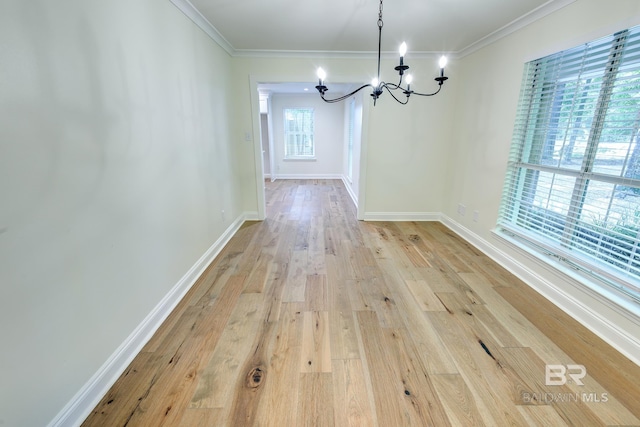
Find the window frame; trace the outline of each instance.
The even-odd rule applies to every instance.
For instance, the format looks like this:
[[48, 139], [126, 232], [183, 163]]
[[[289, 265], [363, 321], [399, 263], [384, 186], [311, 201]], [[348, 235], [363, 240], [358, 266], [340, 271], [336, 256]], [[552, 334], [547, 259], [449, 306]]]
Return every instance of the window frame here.
[[[283, 132], [284, 160], [316, 160], [315, 139], [315, 109], [310, 107], [283, 107]], [[310, 144], [310, 153], [304, 154], [304, 147], [298, 147], [294, 153], [290, 153], [291, 149], [295, 147], [296, 143], [290, 143], [290, 136], [296, 136], [301, 139], [303, 144]], [[291, 130], [289, 123], [289, 114], [300, 114], [302, 111], [307, 117], [297, 117], [292, 120], [303, 122], [298, 124], [303, 127], [303, 129], [295, 130]], [[308, 118], [311, 123], [304, 123]], [[306, 125], [307, 129], [304, 129]]]
[[[610, 244], [608, 255], [599, 257], [599, 246], [603, 243], [625, 243], [624, 237], [608, 235], [607, 222], [598, 235], [586, 235], [583, 211], [590, 182], [612, 184], [611, 200], [606, 212], [608, 217], [617, 187], [640, 189], [640, 177], [628, 177], [625, 171], [632, 158], [631, 149], [635, 151], [640, 143], [640, 132], [632, 133], [627, 154], [619, 176], [593, 171], [609, 111], [609, 104], [613, 99], [613, 92], [627, 46], [627, 39], [632, 30], [634, 35], [634, 49], [640, 49], [639, 26], [610, 36], [611, 41], [599, 84], [597, 99], [580, 167], [578, 170], [563, 167], [564, 141], [557, 165], [543, 164], [548, 141], [556, 143], [556, 134], [564, 130], [553, 122], [560, 117], [560, 103], [564, 98], [564, 84], [574, 82], [578, 88], [583, 72], [591, 73], [586, 62], [578, 66], [579, 73], [575, 75], [560, 74], [550, 79], [543, 68], [559, 55], [582, 48], [587, 49], [589, 44], [529, 62], [525, 68], [516, 122], [497, 226], [497, 231], [513, 238], [530, 252], [552, 258], [578, 272], [588, 276], [610, 290], [614, 290], [628, 300], [640, 305], [640, 228], [630, 240], [629, 267], [626, 273], [610, 261], [620, 248]], [[541, 184], [538, 180], [541, 174], [548, 174], [552, 177], [547, 202], [556, 200], [552, 193], [556, 176], [574, 179], [571, 196], [565, 214], [556, 213], [546, 207], [535, 206], [535, 199]], [[594, 254], [587, 253], [590, 247], [582, 245], [592, 236], [598, 241]], [[640, 60], [634, 59], [632, 71], [640, 73]], [[640, 107], [636, 107], [636, 126], [640, 123]], [[553, 229], [562, 231], [560, 236], [552, 237]], [[535, 225], [540, 218], [544, 219], [536, 230]], [[608, 37], [592, 43], [607, 42]], [[587, 80], [586, 88], [591, 81]]]

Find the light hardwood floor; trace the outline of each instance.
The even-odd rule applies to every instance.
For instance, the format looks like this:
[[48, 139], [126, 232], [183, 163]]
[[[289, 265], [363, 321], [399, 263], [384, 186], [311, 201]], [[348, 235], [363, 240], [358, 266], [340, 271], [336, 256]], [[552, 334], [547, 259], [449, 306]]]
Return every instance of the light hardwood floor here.
[[[440, 223], [392, 222], [357, 222], [353, 205], [339, 180], [295, 180], [267, 183], [267, 221], [245, 223], [82, 425], [89, 426], [419, 426], [526, 425], [553, 426], [640, 425], [640, 369]], [[545, 385], [545, 364], [584, 364], [587, 374], [579, 385], [571, 380], [564, 385]]]

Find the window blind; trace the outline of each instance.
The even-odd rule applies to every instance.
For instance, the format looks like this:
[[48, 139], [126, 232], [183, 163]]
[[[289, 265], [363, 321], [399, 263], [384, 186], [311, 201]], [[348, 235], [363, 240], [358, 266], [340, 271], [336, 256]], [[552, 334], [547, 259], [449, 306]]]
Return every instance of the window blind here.
[[283, 113], [284, 119], [285, 158], [310, 158], [315, 156], [314, 135], [314, 110], [310, 108], [296, 108], [292, 109], [284, 109]]
[[525, 68], [498, 222], [498, 227], [538, 250], [591, 274], [640, 303], [640, 26], [527, 63]]

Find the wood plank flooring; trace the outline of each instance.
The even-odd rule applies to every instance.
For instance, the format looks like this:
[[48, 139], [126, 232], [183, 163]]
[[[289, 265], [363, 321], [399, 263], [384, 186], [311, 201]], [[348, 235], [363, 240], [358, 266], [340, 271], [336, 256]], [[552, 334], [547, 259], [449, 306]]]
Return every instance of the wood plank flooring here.
[[[563, 426], [640, 425], [640, 368], [570, 318], [440, 223], [390, 222], [357, 222], [354, 206], [340, 180], [289, 180], [267, 183], [267, 220], [245, 223], [82, 425], [87, 426]], [[546, 364], [586, 366], [583, 384], [545, 385]]]

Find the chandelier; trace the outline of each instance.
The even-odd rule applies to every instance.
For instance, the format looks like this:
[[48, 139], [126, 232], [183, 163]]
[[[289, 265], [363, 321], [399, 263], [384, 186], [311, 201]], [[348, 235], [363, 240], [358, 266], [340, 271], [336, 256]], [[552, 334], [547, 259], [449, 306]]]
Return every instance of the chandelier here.
[[[449, 78], [444, 75], [444, 68], [447, 62], [447, 58], [443, 56], [439, 59], [440, 75], [434, 79], [438, 83], [438, 87], [436, 91], [432, 93], [422, 93], [411, 90], [411, 84], [413, 79], [411, 74], [407, 74], [405, 79], [406, 83], [406, 87], [402, 87], [404, 74], [410, 67], [404, 64], [404, 57], [407, 51], [407, 46], [405, 42], [401, 44], [399, 49], [400, 55], [399, 64], [394, 69], [399, 73], [399, 81], [397, 84], [380, 81], [381, 46], [383, 22], [382, 16], [383, 8], [383, 0], [380, 0], [378, 22], [377, 20], [378, 33], [377, 77], [373, 79], [371, 83], [363, 85], [352, 92], [343, 96], [332, 99], [328, 99], [324, 96], [328, 89], [324, 82], [326, 77], [326, 73], [320, 66], [317, 70], [317, 74], [319, 82], [316, 87], [322, 99], [328, 103], [335, 103], [347, 99], [361, 90], [371, 86], [372, 90], [371, 96], [373, 97], [375, 107], [377, 99], [382, 95], [385, 90], [400, 104], [407, 104], [411, 95], [424, 96], [433, 96], [440, 92], [444, 82]], [[402, 99], [395, 95], [400, 92], [405, 95], [406, 99]]]

